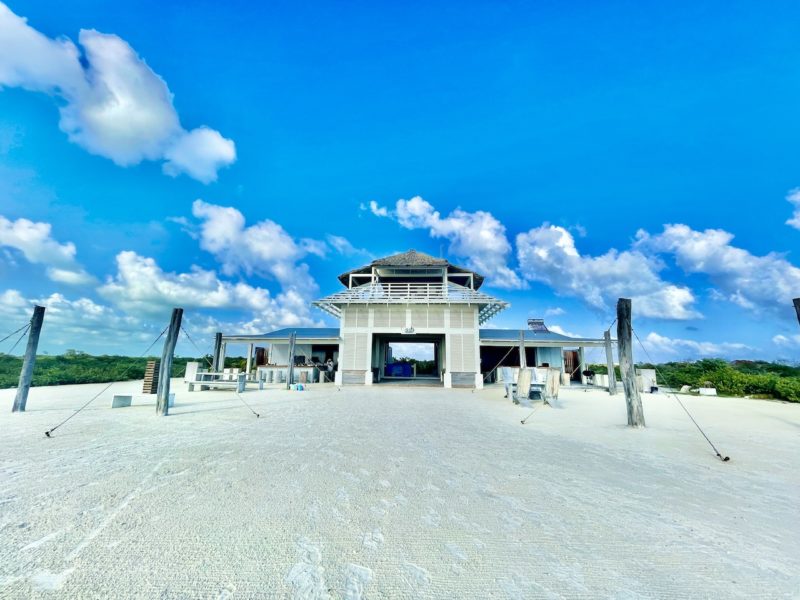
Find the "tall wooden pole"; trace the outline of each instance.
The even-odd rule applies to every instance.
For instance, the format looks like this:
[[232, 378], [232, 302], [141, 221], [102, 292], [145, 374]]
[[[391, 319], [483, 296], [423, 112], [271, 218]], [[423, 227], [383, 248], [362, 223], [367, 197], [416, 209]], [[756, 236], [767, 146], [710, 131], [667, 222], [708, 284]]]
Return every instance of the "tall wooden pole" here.
[[177, 341], [179, 335], [183, 312], [183, 308], [174, 308], [172, 314], [169, 328], [164, 344], [160, 366], [157, 396], [157, 414], [164, 416], [168, 416], [169, 404], [170, 381], [174, 352]]
[[800, 298], [796, 298], [794, 299], [793, 300], [794, 308], [795, 308], [798, 321], [800, 324]]
[[13, 407], [11, 412], [25, 412], [27, 399], [32, 380], [32, 376], [35, 362], [39, 339], [44, 317], [45, 307], [39, 306], [35, 306], [28, 335], [27, 345]]
[[212, 361], [212, 365], [213, 371], [218, 372], [222, 370], [220, 363], [220, 359], [222, 344], [222, 333], [218, 331], [215, 335], [214, 348], [214, 352]]
[[645, 422], [641, 400], [636, 384], [632, 348], [631, 299], [619, 298], [617, 305], [617, 338], [620, 368], [627, 408], [628, 425], [634, 427], [645, 427]]
[[615, 372], [611, 339], [610, 329], [604, 332], [605, 348], [608, 372], [608, 390], [610, 395], [615, 395], [616, 391], [616, 376]]

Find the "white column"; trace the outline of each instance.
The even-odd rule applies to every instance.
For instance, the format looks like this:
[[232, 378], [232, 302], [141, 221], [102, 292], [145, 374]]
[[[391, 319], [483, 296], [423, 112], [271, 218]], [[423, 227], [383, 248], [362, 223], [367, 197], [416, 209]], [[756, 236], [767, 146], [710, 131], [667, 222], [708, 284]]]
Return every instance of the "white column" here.
[[579, 347], [578, 352], [581, 385], [587, 385], [587, 379], [583, 373], [586, 369], [585, 358], [585, 351], [584, 347]]
[[253, 342], [248, 345], [248, 352], [246, 364], [246, 376], [248, 380], [251, 372], [252, 364], [252, 359], [254, 346]]

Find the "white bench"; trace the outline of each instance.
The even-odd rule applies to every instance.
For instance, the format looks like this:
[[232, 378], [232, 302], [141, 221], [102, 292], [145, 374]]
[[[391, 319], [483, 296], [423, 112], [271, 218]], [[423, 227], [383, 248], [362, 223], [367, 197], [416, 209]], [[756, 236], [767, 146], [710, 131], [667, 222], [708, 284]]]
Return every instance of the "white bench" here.
[[195, 374], [194, 379], [187, 381], [188, 385], [188, 391], [195, 391], [195, 386], [199, 386], [201, 391], [207, 390], [211, 388], [227, 388], [234, 389], [238, 392], [244, 392], [246, 383], [246, 373], [234, 373], [236, 374], [227, 373], [199, 371]]

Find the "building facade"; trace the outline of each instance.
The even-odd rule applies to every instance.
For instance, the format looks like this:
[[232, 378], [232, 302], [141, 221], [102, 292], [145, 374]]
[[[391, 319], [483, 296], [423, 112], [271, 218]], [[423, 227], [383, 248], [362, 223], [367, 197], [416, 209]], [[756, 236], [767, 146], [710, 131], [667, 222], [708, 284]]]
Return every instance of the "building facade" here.
[[[543, 325], [527, 329], [489, 329], [481, 327], [510, 304], [480, 290], [484, 280], [483, 275], [420, 252], [410, 251], [383, 258], [338, 276], [344, 289], [314, 302], [315, 306], [339, 320], [339, 328], [307, 328], [285, 329], [258, 336], [222, 335], [223, 343], [248, 343], [248, 373], [251, 369], [254, 345], [261, 343], [269, 345], [265, 363], [258, 368], [277, 370], [274, 380], [281, 380], [280, 370], [292, 362], [300, 368], [307, 367], [312, 381], [322, 379], [313, 369], [321, 373], [329, 362], [334, 364], [334, 381], [341, 385], [371, 385], [385, 382], [426, 381], [449, 387], [481, 388], [486, 380], [492, 380], [497, 366], [548, 366], [560, 369], [572, 379], [582, 380], [585, 346], [603, 346], [603, 339], [576, 339], [550, 332]], [[433, 361], [427, 361], [425, 374], [396, 364], [391, 350], [395, 344], [425, 344], [432, 348]]]

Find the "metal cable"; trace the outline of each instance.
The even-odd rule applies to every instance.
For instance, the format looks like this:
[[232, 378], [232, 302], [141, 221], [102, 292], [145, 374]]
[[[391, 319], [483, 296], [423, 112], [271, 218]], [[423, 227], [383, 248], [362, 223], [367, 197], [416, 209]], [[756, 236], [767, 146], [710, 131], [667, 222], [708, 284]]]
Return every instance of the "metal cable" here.
[[[46, 437], [50, 438], [52, 433], [83, 410], [97, 398], [112, 386], [116, 382], [112, 381], [104, 388], [71, 415], [55, 426], [44, 433]], [[167, 326], [162, 331], [144, 352], [135, 359], [137, 359], [146, 355], [164, 334], [167, 330], [169, 326]], [[122, 373], [119, 377], [121, 378], [136, 364], [132, 362]]]
[[17, 333], [31, 326], [30, 322], [17, 329], [16, 331], [12, 332], [4, 337], [4, 338], [0, 339], [0, 344], [4, 342], [11, 337]]
[[[675, 399], [711, 447], [717, 456], [722, 462], [726, 462], [730, 460], [730, 456], [723, 456], [696, 421], [674, 391], [670, 386], [671, 391], [670, 392]], [[650, 362], [653, 366], [659, 378], [666, 382], [668, 381], [659, 370], [652, 358], [647, 351], [635, 330], [632, 329], [633, 334]]]

